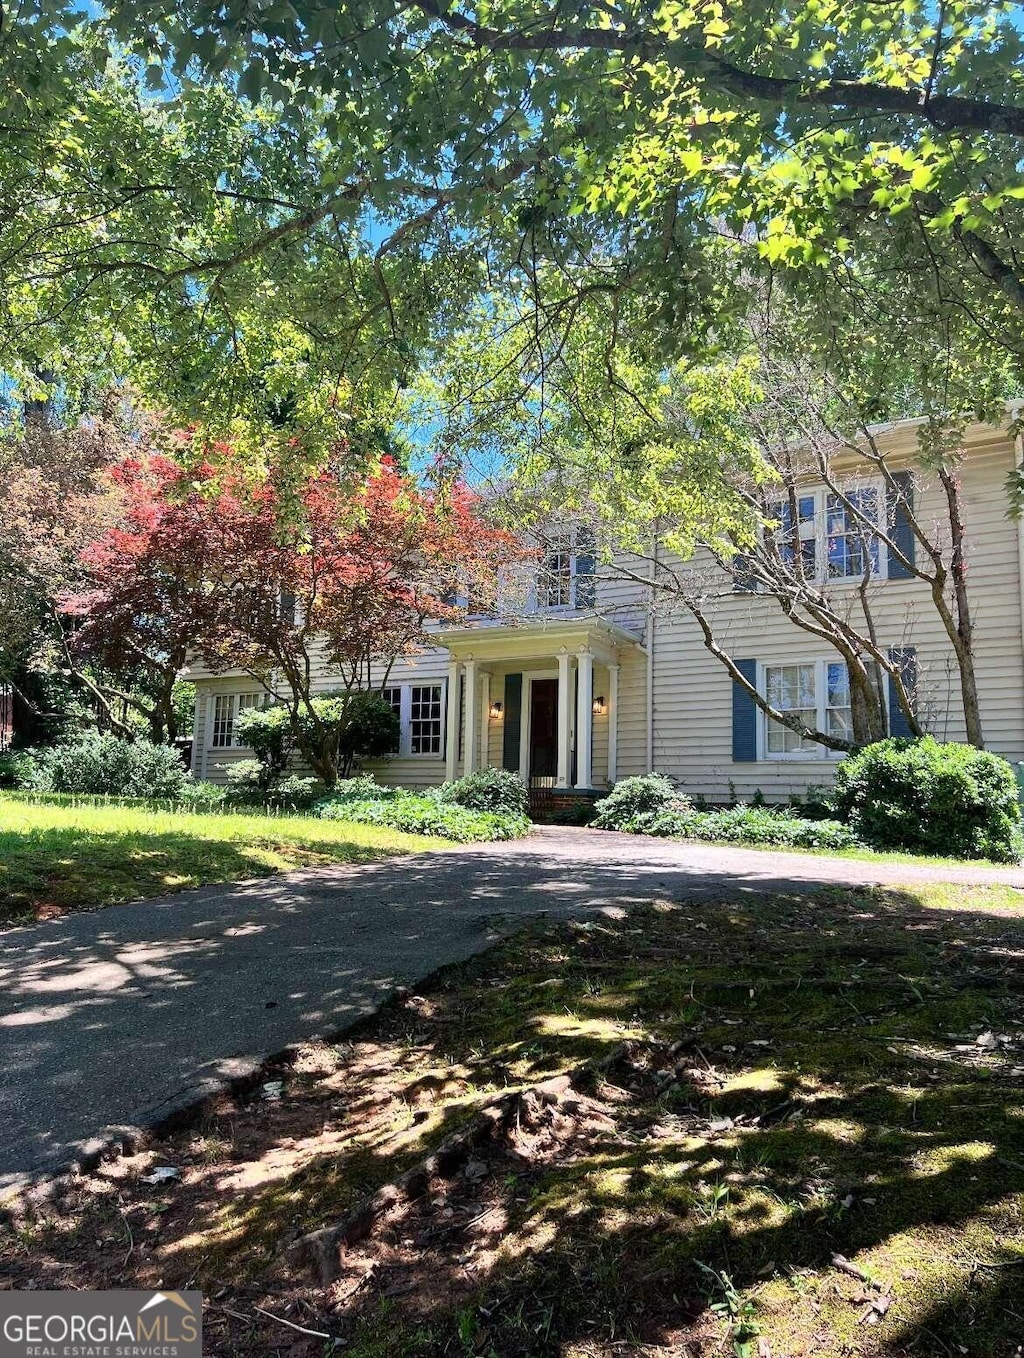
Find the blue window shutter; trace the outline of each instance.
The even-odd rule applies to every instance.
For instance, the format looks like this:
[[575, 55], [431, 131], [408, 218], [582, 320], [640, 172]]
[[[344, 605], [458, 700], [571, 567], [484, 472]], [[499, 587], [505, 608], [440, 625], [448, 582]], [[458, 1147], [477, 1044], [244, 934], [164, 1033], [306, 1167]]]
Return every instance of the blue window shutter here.
[[752, 573], [751, 567], [753, 558], [743, 553], [737, 553], [732, 560], [733, 580], [732, 588], [734, 592], [757, 593], [757, 582]]
[[505, 676], [504, 693], [504, 716], [502, 765], [504, 769], [516, 772], [520, 771], [520, 744], [523, 677], [521, 673], [510, 673]]
[[575, 577], [575, 608], [593, 608], [596, 603], [596, 569], [595, 540], [593, 531], [588, 527], [581, 526], [576, 532]]
[[[911, 564], [915, 563], [916, 541], [910, 518], [914, 505], [913, 474], [909, 471], [897, 471], [891, 475], [897, 489], [890, 489], [887, 498], [887, 510], [888, 532], [894, 543]], [[913, 573], [890, 553], [888, 565], [888, 579], [914, 579]]]
[[[733, 679], [732, 686], [732, 757], [734, 762], [755, 762], [757, 758], [757, 707], [752, 697]], [[757, 662], [754, 658], [735, 661], [737, 670], [752, 684], [756, 684]]]
[[[889, 649], [889, 657], [900, 669], [904, 685], [911, 699], [912, 705], [916, 705], [916, 692], [917, 672], [916, 649], [911, 647], [895, 647]], [[899, 703], [896, 684], [891, 673], [888, 678], [889, 732], [891, 737], [912, 737], [913, 733], [910, 728], [905, 714]]]

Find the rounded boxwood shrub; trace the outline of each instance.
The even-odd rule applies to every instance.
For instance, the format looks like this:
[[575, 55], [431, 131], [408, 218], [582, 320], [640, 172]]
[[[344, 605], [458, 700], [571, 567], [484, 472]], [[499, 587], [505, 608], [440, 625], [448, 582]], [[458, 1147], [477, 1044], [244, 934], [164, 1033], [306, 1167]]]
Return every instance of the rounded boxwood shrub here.
[[438, 801], [457, 804], [472, 810], [484, 812], [494, 812], [523, 817], [528, 816], [529, 800], [527, 788], [517, 773], [505, 769], [485, 768], [454, 781], [443, 784], [436, 790]]
[[129, 742], [110, 735], [84, 737], [78, 740], [32, 751], [32, 765], [26, 784], [39, 791], [178, 800], [190, 784], [191, 778], [174, 748], [142, 741]]
[[1017, 782], [1012, 767], [1001, 757], [965, 744], [936, 742], [931, 736], [918, 740], [892, 739], [880, 741], [845, 759], [837, 770], [834, 795], [836, 812], [863, 842], [880, 849], [896, 848], [957, 857], [1013, 862], [1020, 858], [1022, 846]]
[[670, 813], [683, 817], [693, 809], [690, 799], [679, 792], [666, 776], [655, 773], [628, 778], [616, 783], [610, 794], [595, 803], [595, 815], [592, 824], [599, 829], [646, 833], [645, 825], [655, 818]]

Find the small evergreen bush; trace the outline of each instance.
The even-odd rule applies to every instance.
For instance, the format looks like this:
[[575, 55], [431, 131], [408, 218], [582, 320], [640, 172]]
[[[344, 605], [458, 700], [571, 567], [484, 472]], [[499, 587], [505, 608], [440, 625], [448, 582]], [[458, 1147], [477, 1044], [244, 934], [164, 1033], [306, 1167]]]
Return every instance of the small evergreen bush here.
[[528, 817], [529, 803], [527, 788], [517, 773], [505, 769], [486, 768], [454, 781], [442, 784], [436, 791], [435, 795], [442, 803], [455, 803], [475, 811], [494, 812], [523, 817]]
[[220, 809], [227, 803], [229, 790], [227, 787], [207, 782], [190, 780], [183, 789], [179, 798], [184, 808], [200, 812]]
[[610, 794], [595, 803], [595, 814], [592, 824], [597, 828], [607, 830], [619, 830], [636, 833], [650, 833], [641, 827], [645, 820], [656, 813], [686, 814], [692, 810], [690, 799], [677, 791], [671, 781], [663, 775], [653, 773], [646, 775], [629, 778], [616, 783]]
[[405, 794], [404, 790], [378, 783], [371, 774], [363, 773], [338, 782], [329, 792], [323, 794], [317, 805], [317, 809], [324, 806], [359, 801], [389, 800]]
[[181, 797], [192, 781], [174, 748], [142, 741], [128, 742], [111, 735], [85, 736], [75, 741], [31, 751], [31, 762], [23, 786], [43, 791], [177, 800]]
[[900, 849], [965, 858], [1018, 862], [1022, 848], [1018, 787], [1012, 767], [1001, 757], [965, 744], [936, 742], [931, 736], [918, 740], [892, 739], [877, 742], [843, 761], [837, 770], [834, 795], [837, 812], [864, 842], [879, 849]]

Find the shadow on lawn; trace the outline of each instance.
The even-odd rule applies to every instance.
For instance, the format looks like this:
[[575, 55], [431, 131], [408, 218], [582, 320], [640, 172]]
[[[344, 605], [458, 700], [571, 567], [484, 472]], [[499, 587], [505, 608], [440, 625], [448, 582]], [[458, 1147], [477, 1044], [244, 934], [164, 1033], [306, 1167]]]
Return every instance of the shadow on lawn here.
[[[576, 933], [571, 949], [554, 944], [528, 962], [534, 979], [560, 985], [535, 990], [524, 1014], [528, 1034], [501, 1051], [502, 1068], [523, 1054], [525, 1067], [541, 1079], [554, 1061], [605, 1054], [614, 1039], [585, 1036], [595, 1020], [635, 1025], [668, 1041], [687, 1040], [685, 1068], [666, 1090], [655, 1069], [612, 1072], [627, 1104], [612, 1102], [616, 1133], [584, 1145], [569, 1136], [563, 1155], [538, 1166], [492, 1163], [494, 1176], [515, 1175], [507, 1194], [510, 1258], [495, 1257], [475, 1280], [474, 1308], [439, 1324], [432, 1346], [409, 1339], [402, 1353], [448, 1352], [454, 1335], [475, 1334], [479, 1351], [513, 1355], [612, 1351], [612, 1339], [683, 1353], [718, 1351], [731, 1303], [734, 1344], [763, 1337], [772, 1351], [1017, 1355], [1024, 1338], [1024, 918], [924, 909], [913, 892], [888, 891], [881, 897], [849, 892], [816, 902], [796, 897], [645, 917]], [[422, 1271], [436, 1294], [459, 1290], [459, 1260], [473, 1235], [442, 1240]], [[850, 1277], [832, 1264], [838, 1254], [854, 1260], [879, 1287]], [[1010, 1043], [991, 1048], [976, 1039], [1009, 1029]], [[363, 1332], [376, 1335], [377, 1319], [367, 1317]]]
[[372, 862], [384, 851], [318, 833], [315, 819], [301, 841], [276, 831], [272, 817], [255, 827], [249, 837], [217, 838], [218, 819], [210, 818], [182, 831], [61, 827], [0, 830], [0, 929], [55, 918], [73, 911], [107, 906], [207, 884], [261, 876], [285, 867], [303, 868], [337, 862]]
[[[717, 1353], [734, 1346], [766, 1340], [772, 1354], [1015, 1355], [1024, 1341], [1024, 918], [1007, 912], [925, 908], [912, 890], [824, 892], [695, 900], [689, 885], [658, 868], [661, 907], [612, 918], [606, 911], [514, 941], [440, 977], [424, 1001], [385, 1013], [358, 1030], [330, 1076], [293, 1083], [281, 1106], [237, 1102], [206, 1119], [202, 1135], [232, 1145], [167, 1193], [154, 1246], [124, 1265], [77, 1261], [74, 1240], [102, 1229], [80, 1216], [52, 1229], [31, 1267], [54, 1285], [181, 1285], [193, 1278], [210, 1293], [229, 1287], [228, 1313], [211, 1308], [211, 1354], [262, 1354], [283, 1336], [250, 1308], [295, 1303], [309, 1326], [341, 1338], [358, 1358], [463, 1353], [518, 1355]], [[555, 1111], [540, 1128], [521, 1127], [417, 1202], [398, 1209], [344, 1258], [344, 1284], [326, 1293], [284, 1261], [289, 1239], [329, 1222], [465, 1121], [476, 1101], [609, 1053], [637, 1033], [655, 1040], [631, 1045], [593, 1093], [611, 1121], [602, 1127]], [[601, 895], [598, 877], [579, 872], [563, 887], [544, 877], [550, 899]], [[475, 887], [478, 900], [500, 895], [504, 867], [492, 862]], [[118, 1211], [131, 1213], [155, 1195], [121, 1180]], [[421, 905], [441, 889], [436, 876], [416, 867]], [[643, 867], [619, 886], [619, 900], [643, 889]], [[874, 1281], [857, 1280], [832, 1263], [840, 1254]], [[184, 1130], [164, 1151], [180, 1155], [195, 1134]], [[323, 1349], [299, 1338], [292, 1353]]]

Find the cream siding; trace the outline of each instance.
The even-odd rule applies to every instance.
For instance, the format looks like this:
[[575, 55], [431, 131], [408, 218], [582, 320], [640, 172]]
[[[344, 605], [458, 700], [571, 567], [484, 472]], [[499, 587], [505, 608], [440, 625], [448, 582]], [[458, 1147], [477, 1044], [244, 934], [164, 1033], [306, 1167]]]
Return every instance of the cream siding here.
[[[830, 781], [838, 761], [833, 756], [779, 760], [760, 757], [750, 764], [732, 760], [732, 682], [723, 667], [705, 649], [698, 626], [684, 609], [650, 611], [647, 588], [637, 581], [599, 577], [595, 613], [636, 635], [642, 646], [620, 645], [617, 726], [619, 779], [658, 768], [691, 793], [716, 801], [762, 793], [771, 802]], [[1014, 761], [1024, 760], [1024, 626], [1021, 609], [1021, 561], [1017, 527], [1007, 519], [1004, 482], [1016, 459], [1008, 433], [975, 425], [968, 433], [969, 453], [961, 469], [978, 686], [985, 737], [989, 747]], [[950, 646], [926, 589], [917, 581], [880, 580], [870, 591], [880, 639], [885, 645], [914, 646], [918, 657], [920, 698], [929, 728], [941, 739], [963, 740], [965, 735], [957, 673]], [[836, 653], [786, 620], [771, 599], [729, 591], [728, 581], [717, 607], [716, 631], [731, 656], [767, 664], [836, 659]], [[197, 680], [195, 775], [219, 782], [226, 775], [215, 766], [248, 757], [248, 751], [210, 748], [214, 693], [251, 691], [253, 686], [240, 672], [213, 676], [197, 663], [188, 676]], [[480, 751], [490, 765], [502, 766], [506, 674], [556, 670], [556, 658], [507, 659], [478, 663], [478, 673], [489, 675], [489, 701], [503, 704], [500, 717], [480, 711]], [[370, 766], [383, 782], [414, 787], [440, 783], [446, 774], [444, 757], [407, 755]], [[447, 683], [449, 654], [440, 646], [397, 661], [390, 671], [389, 684]], [[925, 483], [918, 486], [916, 512], [928, 532], [946, 519], [940, 486]], [[609, 714], [594, 716], [593, 775], [598, 786], [607, 778]], [[915, 430], [905, 425], [888, 432], [883, 440], [894, 458], [915, 456]], [[609, 698], [609, 678], [604, 656], [596, 658], [593, 694]], [[339, 685], [325, 667], [316, 687], [322, 693]], [[636, 563], [637, 574], [646, 574], [646, 563]], [[508, 639], [515, 628], [499, 629]], [[691, 569], [707, 567], [698, 558]]]
[[[654, 764], [693, 794], [720, 800], [732, 790], [743, 799], [760, 790], [769, 801], [779, 801], [812, 785], [830, 783], [838, 760], [834, 757], [732, 761], [732, 689], [724, 668], [705, 649], [698, 627], [689, 615], [680, 611], [656, 617], [653, 657]], [[1024, 669], [1017, 529], [1007, 520], [1004, 481], [1014, 462], [1013, 444], [1005, 433], [979, 428], [972, 431], [971, 451], [962, 469], [964, 516], [968, 545], [969, 588], [975, 627], [976, 670], [984, 731], [988, 747], [1014, 761], [1024, 758]], [[887, 645], [912, 645], [917, 651], [920, 696], [928, 716], [927, 725], [939, 739], [964, 740], [965, 733], [958, 679], [950, 645], [926, 588], [918, 581], [878, 581], [871, 594], [880, 640]], [[715, 614], [715, 633], [733, 659], [755, 659], [763, 665], [837, 658], [834, 651], [783, 618], [774, 602], [748, 593], [724, 597]], [[945, 513], [940, 490], [934, 483], [920, 486], [915, 507], [926, 530], [932, 532]], [[909, 455], [913, 448], [911, 431], [901, 438]]]

